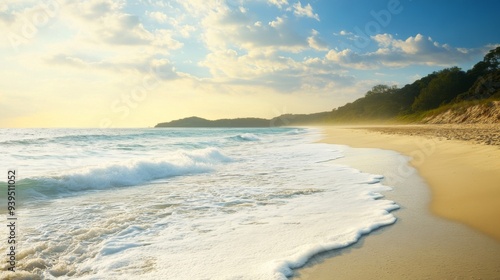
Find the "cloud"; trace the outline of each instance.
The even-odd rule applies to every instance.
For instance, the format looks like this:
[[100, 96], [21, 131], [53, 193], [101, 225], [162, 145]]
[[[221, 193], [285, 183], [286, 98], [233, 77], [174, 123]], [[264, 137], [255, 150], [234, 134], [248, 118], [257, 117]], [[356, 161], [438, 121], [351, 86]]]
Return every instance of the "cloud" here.
[[192, 36], [190, 35], [198, 29], [195, 26], [187, 24], [181, 25], [182, 24], [177, 24], [175, 29], [179, 34], [179, 35], [185, 38], [188, 38]]
[[326, 58], [330, 61], [334, 62], [346, 67], [358, 69], [371, 69], [383, 67], [404, 67], [412, 65], [443, 66], [452, 66], [458, 63], [467, 62], [473, 60], [476, 56], [485, 52], [485, 48], [473, 49], [454, 48], [447, 44], [441, 44], [428, 37], [418, 34], [413, 37], [409, 37], [405, 40], [395, 39], [391, 34], [379, 34], [371, 37], [374, 42], [378, 45], [378, 49], [374, 52], [362, 53], [358, 53], [350, 49], [346, 49], [341, 51], [331, 50], [327, 53]]
[[289, 93], [301, 90], [318, 90], [328, 88], [332, 88], [334, 84], [338, 89], [352, 83], [354, 79], [338, 67], [319, 58], [312, 58], [298, 61], [291, 57], [282, 55], [279, 53], [266, 50], [253, 50], [246, 53], [241, 53], [232, 49], [214, 52], [208, 55], [201, 65], [210, 69], [214, 82], [226, 84], [234, 84], [252, 86], [260, 86], [273, 89], [277, 91]]
[[[117, 73], [129, 72], [142, 73], [149, 72], [153, 64], [154, 64], [166, 71], [162, 78], [168, 79], [175, 78], [177, 74], [169, 58], [171, 52], [181, 49], [185, 44], [174, 38], [176, 34], [186, 38], [193, 29], [188, 26], [179, 24], [179, 29], [155, 27], [147, 29], [141, 22], [144, 18], [127, 13], [122, 1], [102, 0], [92, 0], [84, 2], [66, 1], [61, 7], [58, 19], [63, 25], [54, 27], [64, 31], [58, 40], [50, 43], [50, 50], [39, 55], [41, 62], [49, 66], [57, 65], [61, 67], [68, 67], [72, 69], [93, 69]], [[168, 20], [167, 16], [160, 12], [146, 12], [147, 15], [158, 20]], [[68, 33], [69, 37], [63, 38]]]
[[[152, 27], [146, 28], [142, 22], [143, 18], [135, 14], [131, 14], [125, 10], [126, 6], [124, 1], [118, 0], [91, 0], [86, 2], [74, 1], [67, 1], [62, 4], [61, 9], [60, 20], [66, 25], [65, 27], [73, 32], [72, 42], [75, 47], [81, 44], [92, 44], [96, 48], [102, 48], [102, 46], [130, 46], [147, 47], [152, 45], [164, 47], [168, 50], [175, 50], [183, 45], [173, 38], [174, 31], [163, 27]], [[166, 14], [159, 11], [149, 11], [145, 13], [148, 18], [158, 22], [165, 22], [169, 19]]]
[[78, 38], [75, 40], [85, 40], [96, 44], [117, 45], [149, 45], [154, 39], [155, 35], [144, 27], [139, 16], [127, 13], [123, 10], [124, 8], [120, 1], [102, 0], [93, 0], [86, 2], [68, 2], [61, 10], [62, 14], [61, 19], [69, 25], [68, 27], [78, 31]]
[[268, 4], [269, 3], [276, 6], [281, 9], [284, 7], [289, 5], [288, 0], [268, 0]]
[[308, 3], [306, 6], [302, 6], [301, 2], [299, 1], [293, 5], [294, 10], [294, 14], [299, 17], [306, 17], [315, 19], [320, 22], [319, 15], [314, 13], [313, 10], [312, 6]]
[[[307, 84], [312, 88], [312, 80], [319, 85], [326, 84], [328, 78], [337, 75], [337, 70], [332, 68], [327, 71], [301, 61], [299, 57], [291, 58], [289, 53], [298, 54], [305, 50], [327, 51], [327, 44], [321, 39], [318, 31], [311, 29], [308, 33], [297, 30], [295, 22], [289, 19], [286, 14], [277, 16], [266, 25], [266, 19], [252, 9], [242, 6], [229, 7], [224, 1], [187, 1], [170, 4], [171, 10], [151, 10], [144, 12], [145, 18], [129, 14], [121, 3], [108, 0], [93, 0], [85, 5], [70, 2], [64, 8], [64, 21], [69, 21], [72, 29], [80, 31], [72, 40], [60, 45], [44, 55], [46, 64], [83, 70], [93, 69], [110, 73], [148, 73], [154, 65], [162, 70], [162, 80], [180, 79], [186, 77], [206, 83], [244, 85], [249, 86], [254, 85], [287, 92], [298, 90]], [[188, 41], [179, 38], [187, 38], [192, 34], [199, 37], [190, 38], [190, 42], [202, 43], [205, 48], [206, 56], [198, 60], [194, 59], [190, 64], [210, 73], [211, 77], [196, 78], [193, 74], [181, 73], [174, 65], [186, 70], [172, 52], [184, 55], [183, 48]], [[152, 28], [150, 19], [163, 24]], [[303, 9], [312, 11], [311, 7], [299, 5]], [[278, 1], [284, 6], [288, 1]], [[323, 78], [326, 83], [319, 83]], [[174, 12], [180, 15], [171, 16]], [[193, 5], [198, 2], [202, 6]], [[141, 20], [147, 20], [144, 25]], [[307, 74], [303, 73], [307, 69]]]
[[6, 11], [0, 11], [0, 22], [2, 22], [7, 26], [11, 25], [16, 19], [16, 17], [12, 14], [11, 14]]
[[181, 5], [185, 13], [190, 15], [195, 18], [199, 18], [205, 15], [210, 11], [216, 11], [224, 7], [224, 1], [214, 0], [188, 0], [190, 1], [182, 0], [177, 0], [176, 2]]
[[121, 9], [124, 5], [123, 1], [103, 0], [88, 0], [90, 1], [78, 2], [73, 5], [79, 10], [79, 15], [88, 19], [95, 19], [111, 14], [115, 11]]
[[[184, 44], [175, 38], [185, 32], [186, 37], [191, 28], [180, 24], [185, 30], [181, 31], [170, 28], [152, 27], [146, 28], [141, 21], [145, 18], [133, 15], [126, 12], [122, 1], [93, 0], [84, 2], [64, 1], [60, 0], [61, 6], [55, 19], [55, 23], [48, 27], [39, 27], [39, 35], [24, 46], [16, 55], [17, 63], [23, 67], [27, 66], [41, 72], [61, 73], [83, 77], [90, 73], [103, 77], [111, 76], [119, 80], [118, 84], [132, 77], [143, 77], [154, 71], [159, 81], [178, 79], [184, 77], [183, 73], [176, 70], [171, 58], [171, 52], [181, 49]], [[158, 16], [159, 14], [148, 13], [152, 16]]]
[[325, 56], [327, 60], [348, 68], [359, 69], [367, 70], [366, 69], [376, 68], [376, 64], [372, 61], [367, 59], [368, 55], [361, 55], [349, 49], [347, 49], [340, 51], [335, 50], [331, 49]]
[[269, 22], [269, 25], [275, 28], [277, 28], [281, 26], [282, 24], [283, 26], [284, 21], [283, 17], [276, 17], [276, 20]]
[[147, 45], [152, 41], [154, 36], [148, 31], [144, 27], [137, 16], [126, 14], [113, 14], [111, 15], [107, 15], [99, 20], [101, 24], [100, 26], [94, 29], [96, 37], [95, 38], [100, 41], [115, 45]]
[[345, 30], [342, 30], [338, 33], [333, 33], [334, 36], [339, 36], [344, 37], [351, 41], [356, 40], [360, 37], [359, 36], [351, 32], [349, 32]]
[[9, 44], [12, 47], [17, 50], [20, 45], [30, 43], [38, 35], [40, 30], [48, 27], [56, 22], [60, 11], [60, 3], [54, 0], [49, 0], [45, 2], [29, 1], [21, 1], [17, 2], [11, 1], [7, 1], [0, 6], [0, 29], [7, 39], [8, 40], [0, 40], [0, 46]]
[[320, 51], [324, 51], [328, 50], [328, 46], [326, 42], [319, 38], [319, 33], [318, 31], [313, 29], [312, 31], [312, 35], [309, 37], [308, 38], [308, 43], [310, 47], [316, 50]]
[[184, 75], [178, 72], [168, 59], [160, 59], [152, 57], [147, 57], [131, 59], [120, 59], [119, 57], [107, 58], [103, 58], [74, 54], [57, 54], [46, 58], [45, 62], [52, 65], [69, 66], [75, 69], [88, 71], [89, 69], [106, 71], [110, 71], [116, 73], [139, 73], [142, 75], [152, 75], [160, 80], [171, 80], [179, 78]]
[[167, 15], [163, 13], [158, 11], [153, 11], [155, 12], [146, 12], [146, 15], [157, 22], [162, 23], [166, 22], [167, 20]]
[[202, 25], [203, 33], [202, 37], [208, 49], [212, 51], [234, 47], [248, 50], [258, 48], [270, 48], [274, 50], [278, 50], [296, 52], [306, 49], [309, 45], [307, 41], [307, 37], [298, 33], [296, 29], [286, 16], [278, 16], [275, 20], [271, 21], [266, 25], [259, 21], [255, 21], [254, 14], [244, 13], [237, 9], [233, 10], [223, 7], [211, 12], [203, 19]]
[[[174, 39], [173, 38], [173, 32], [170, 30], [162, 29], [158, 29], [160, 30], [157, 30], [153, 33], [151, 33], [152, 36], [150, 40], [150, 44], [153, 46], [157, 46], [160, 47], [165, 48], [168, 50], [176, 50], [182, 48], [184, 44]], [[188, 27], [187, 30], [191, 30]]]

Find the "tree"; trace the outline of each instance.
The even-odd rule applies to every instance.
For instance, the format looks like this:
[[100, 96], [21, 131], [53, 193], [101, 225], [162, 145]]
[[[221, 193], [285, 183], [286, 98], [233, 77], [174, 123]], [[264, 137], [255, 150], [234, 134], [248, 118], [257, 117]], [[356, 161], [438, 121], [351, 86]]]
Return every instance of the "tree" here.
[[500, 69], [500, 46], [495, 49], [491, 50], [490, 50], [488, 54], [484, 57], [483, 62], [487, 65], [487, 69], [489, 72], [493, 72]]
[[398, 89], [396, 85], [391, 86], [380, 84], [375, 86], [371, 89], [371, 90], [367, 92], [365, 96], [368, 97], [374, 95], [378, 95], [387, 93], [391, 93], [397, 90]]
[[493, 49], [488, 52], [483, 59], [483, 60], [475, 64], [472, 69], [467, 72], [467, 75], [471, 81], [473, 83], [482, 76], [495, 72], [500, 69], [500, 47], [495, 48], [497, 49]]
[[437, 76], [436, 72], [428, 75], [410, 84], [405, 85], [404, 87], [400, 89], [397, 95], [397, 100], [401, 107], [400, 114], [407, 114], [412, 112], [411, 107], [418, 95], [421, 93], [422, 89], [426, 88], [430, 82]]
[[448, 103], [460, 94], [468, 90], [470, 83], [466, 78], [466, 74], [459, 67], [453, 67], [438, 72], [436, 77], [431, 80], [427, 86], [420, 93], [412, 105], [412, 111], [420, 111], [432, 109], [439, 107], [440, 105]]
[[391, 118], [396, 116], [401, 110], [401, 106], [397, 99], [399, 90], [397, 86], [377, 85], [367, 92], [365, 96], [332, 111], [330, 115], [333, 120], [340, 121], [371, 121]]

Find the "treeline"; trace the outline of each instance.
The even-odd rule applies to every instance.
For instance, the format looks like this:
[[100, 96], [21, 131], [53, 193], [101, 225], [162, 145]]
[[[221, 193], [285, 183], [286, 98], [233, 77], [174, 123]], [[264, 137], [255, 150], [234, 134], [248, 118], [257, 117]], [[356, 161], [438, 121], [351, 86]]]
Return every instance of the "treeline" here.
[[431, 74], [401, 88], [395, 86], [377, 85], [367, 92], [365, 96], [332, 111], [327, 118], [318, 121], [339, 122], [363, 122], [388, 120], [429, 111], [444, 105], [469, 100], [479, 100], [491, 98], [500, 98], [500, 46], [488, 53], [483, 60], [474, 65], [472, 69], [464, 71], [457, 67], [448, 68]]

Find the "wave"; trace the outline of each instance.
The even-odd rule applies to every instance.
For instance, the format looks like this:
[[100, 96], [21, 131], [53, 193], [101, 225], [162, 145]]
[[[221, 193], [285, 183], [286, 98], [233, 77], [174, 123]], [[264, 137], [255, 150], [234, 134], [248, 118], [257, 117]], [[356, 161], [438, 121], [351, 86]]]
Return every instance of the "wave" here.
[[304, 129], [293, 129], [295, 130], [288, 131], [287, 134], [290, 135], [294, 135], [303, 134], [308, 130]]
[[261, 138], [254, 134], [250, 133], [244, 133], [239, 135], [231, 137], [230, 138], [237, 141], [260, 141], [261, 139]]
[[[104, 132], [100, 134], [93, 131], [90, 132], [75, 130], [69, 132], [75, 134], [63, 135], [57, 134], [53, 135], [49, 135], [45, 133], [41, 135], [29, 135], [30, 137], [20, 139], [0, 140], [0, 144], [5, 145], [23, 145], [36, 144], [59, 143], [97, 142], [99, 141], [132, 140], [138, 137], [159, 137], [164, 136], [165, 132], [161, 133], [148, 131], [143, 132], [129, 131], [122, 131], [120, 130], [108, 132]], [[176, 137], [176, 134], [168, 134], [168, 137]]]
[[354, 244], [363, 236], [368, 234], [379, 228], [394, 224], [398, 219], [389, 212], [399, 209], [399, 206], [395, 204], [390, 204], [385, 210], [381, 210], [382, 215], [378, 221], [369, 222], [358, 228], [349, 228], [340, 234], [320, 244], [312, 244], [303, 246], [302, 250], [289, 257], [285, 260], [275, 261], [276, 265], [274, 270], [279, 279], [287, 279], [294, 275], [292, 270], [304, 267], [304, 265], [314, 257], [327, 252], [338, 249], [345, 248]]
[[43, 197], [64, 196], [72, 193], [91, 190], [98, 190], [137, 185], [149, 182], [155, 180], [168, 178], [178, 176], [190, 175], [209, 172], [213, 170], [217, 165], [232, 161], [232, 159], [224, 155], [218, 150], [214, 148], [205, 149], [186, 152], [180, 152], [173, 154], [166, 158], [158, 159], [146, 159], [123, 162], [116, 162], [98, 166], [87, 167], [69, 171], [52, 176], [47, 176], [21, 179], [18, 183], [19, 189], [22, 189], [22, 194], [31, 197]]

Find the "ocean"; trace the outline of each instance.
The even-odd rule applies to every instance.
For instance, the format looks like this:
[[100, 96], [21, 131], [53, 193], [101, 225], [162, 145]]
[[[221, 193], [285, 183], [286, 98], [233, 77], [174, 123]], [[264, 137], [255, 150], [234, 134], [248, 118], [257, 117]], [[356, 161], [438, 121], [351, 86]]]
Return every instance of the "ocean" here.
[[[320, 143], [321, 129], [308, 128], [210, 129], [151, 128], [141, 129], [1, 129], [0, 146], [2, 165], [0, 212], [7, 224], [8, 213], [7, 194], [8, 170], [16, 170], [15, 247], [15, 272], [8, 271], [8, 255], [3, 254], [1, 277], [17, 279], [186, 279], [286, 279], [293, 275], [293, 269], [302, 266], [315, 254], [353, 244], [362, 235], [382, 226], [394, 223], [396, 219], [390, 212], [399, 206], [385, 198], [380, 194], [391, 189], [381, 183], [383, 176], [363, 173], [350, 167], [337, 164], [335, 160], [343, 157], [342, 146]], [[3, 228], [0, 252], [9, 252], [8, 228]]]

